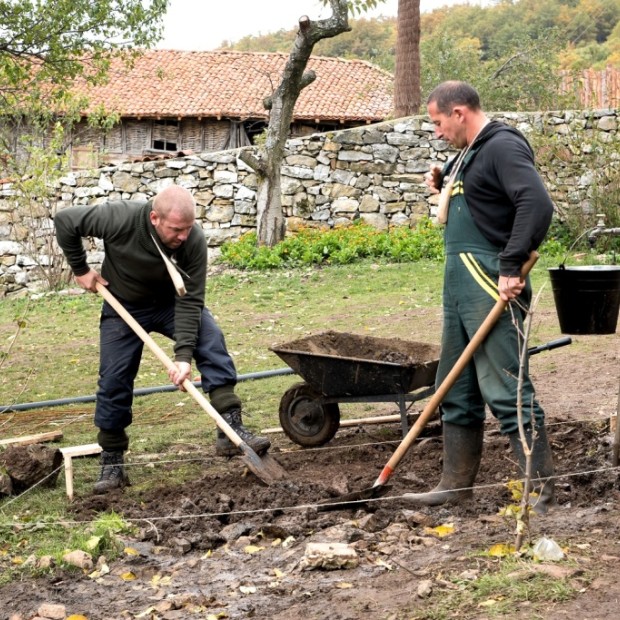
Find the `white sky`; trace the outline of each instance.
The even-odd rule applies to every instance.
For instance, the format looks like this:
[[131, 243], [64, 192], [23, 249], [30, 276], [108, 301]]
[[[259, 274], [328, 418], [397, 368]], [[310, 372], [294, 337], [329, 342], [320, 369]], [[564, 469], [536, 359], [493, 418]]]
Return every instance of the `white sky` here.
[[[165, 27], [164, 37], [157, 47], [161, 49], [194, 50], [210, 50], [219, 47], [223, 41], [235, 42], [248, 35], [267, 34], [281, 29], [289, 30], [297, 26], [299, 16], [308, 15], [311, 19], [324, 18], [330, 16], [330, 9], [323, 7], [319, 0], [221, 0], [222, 4], [217, 0], [170, 0], [170, 5], [164, 20]], [[389, 16], [397, 16], [398, 0], [387, 0], [376, 9], [365, 13], [364, 17]], [[421, 0], [421, 11], [426, 12], [438, 7], [466, 2], [466, 0]], [[489, 4], [490, 0], [470, 0], [470, 4]]]

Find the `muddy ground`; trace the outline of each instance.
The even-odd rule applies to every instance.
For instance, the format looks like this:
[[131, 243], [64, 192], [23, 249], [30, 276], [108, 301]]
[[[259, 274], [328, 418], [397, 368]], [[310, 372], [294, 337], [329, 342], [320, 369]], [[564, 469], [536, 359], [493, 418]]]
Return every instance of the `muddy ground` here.
[[[174, 485], [174, 464], [168, 464], [171, 484], [139, 495], [129, 490], [102, 497], [90, 496], [75, 499], [72, 510], [75, 518], [89, 520], [102, 511], [113, 510], [136, 523], [140, 533], [124, 542], [133, 550], [92, 577], [59, 572], [51, 578], [15, 583], [0, 589], [0, 617], [32, 618], [42, 602], [63, 603], [69, 613], [82, 614], [90, 620], [132, 618], [208, 618], [331, 619], [492, 618], [494, 604], [447, 607], [443, 615], [428, 615], [428, 610], [457, 593], [456, 581], [476, 580], [483, 572], [497, 568], [498, 560], [482, 554], [496, 544], [514, 543], [514, 522], [497, 515], [512, 500], [504, 483], [519, 476], [506, 439], [498, 434], [496, 421], [487, 420], [485, 448], [474, 500], [463, 506], [411, 510], [398, 497], [405, 492], [427, 489], [436, 483], [440, 474], [441, 434], [439, 423], [433, 421], [398, 466], [385, 496], [363, 507], [330, 511], [317, 510], [318, 502], [372, 486], [402, 436], [399, 424], [342, 428], [328, 444], [318, 449], [302, 449], [283, 436], [274, 436], [272, 454], [288, 473], [288, 479], [266, 487], [236, 458], [227, 463], [215, 457], [211, 446], [204, 448], [205, 462], [202, 477], [184, 485]], [[566, 559], [555, 565], [528, 562], [514, 580], [529, 579], [532, 570], [554, 570], [575, 592], [569, 601], [522, 601], [509, 615], [515, 618], [586, 618], [590, 620], [617, 617], [620, 606], [620, 517], [620, 485], [617, 470], [611, 469], [612, 451], [609, 417], [617, 406], [620, 353], [617, 335], [588, 337], [601, 340], [597, 353], [577, 359], [569, 346], [531, 358], [532, 373], [548, 417], [549, 436], [556, 460], [558, 507], [547, 516], [532, 516], [531, 541], [547, 535], [566, 550]], [[343, 542], [355, 549], [360, 563], [354, 568], [335, 570], [305, 570], [303, 556], [309, 542]], [[440, 539], [430, 528], [452, 523], [454, 532]], [[394, 406], [383, 404], [376, 411], [387, 414], [398, 413]], [[422, 409], [423, 403], [413, 403], [412, 412]]]

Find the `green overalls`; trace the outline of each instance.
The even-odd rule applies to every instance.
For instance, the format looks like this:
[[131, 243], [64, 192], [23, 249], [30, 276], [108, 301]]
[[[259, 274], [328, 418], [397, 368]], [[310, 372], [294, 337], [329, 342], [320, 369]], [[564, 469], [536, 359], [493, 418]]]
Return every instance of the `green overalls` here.
[[[480, 232], [473, 219], [464, 195], [463, 173], [478, 149], [471, 149], [455, 181], [449, 204], [449, 215], [444, 234], [446, 259], [443, 295], [443, 326], [441, 355], [435, 385], [440, 385], [499, 298], [498, 285], [500, 248], [493, 245]], [[517, 386], [519, 367], [520, 338], [513, 319], [521, 326], [525, 315], [515, 303], [511, 303], [448, 393], [441, 404], [442, 420], [448, 423], [462, 425], [480, 425], [485, 417], [485, 402], [499, 422], [502, 435], [518, 431], [517, 416]], [[534, 399], [534, 389], [528, 375], [527, 366], [522, 395], [524, 422], [529, 423], [533, 401], [536, 424], [543, 424], [544, 412]], [[528, 278], [526, 286], [519, 299], [526, 308], [531, 300], [531, 286]]]

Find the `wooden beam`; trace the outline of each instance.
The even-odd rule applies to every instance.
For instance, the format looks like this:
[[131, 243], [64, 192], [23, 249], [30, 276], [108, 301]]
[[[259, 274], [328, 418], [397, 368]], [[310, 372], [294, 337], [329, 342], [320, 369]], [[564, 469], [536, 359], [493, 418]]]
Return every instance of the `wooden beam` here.
[[73, 499], [73, 475], [72, 458], [80, 456], [86, 456], [99, 454], [102, 450], [101, 446], [97, 444], [87, 444], [76, 446], [66, 447], [61, 449], [64, 459], [66, 491], [69, 501]]
[[[378, 424], [394, 422], [401, 422], [401, 415], [387, 415], [385, 416], [379, 416], [363, 418], [343, 420], [340, 421], [339, 428], [355, 426], [367, 424]], [[262, 434], [274, 434], [283, 432], [282, 427], [273, 427], [260, 430]]]
[[27, 445], [39, 443], [58, 441], [64, 436], [61, 430], [43, 433], [11, 438], [0, 440], [0, 446], [19, 445]]

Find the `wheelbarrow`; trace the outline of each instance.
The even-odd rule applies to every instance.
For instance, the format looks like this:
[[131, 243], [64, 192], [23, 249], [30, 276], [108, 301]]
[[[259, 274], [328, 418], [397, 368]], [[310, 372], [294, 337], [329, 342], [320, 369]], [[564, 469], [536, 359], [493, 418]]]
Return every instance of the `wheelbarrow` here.
[[[438, 345], [395, 338], [381, 338], [329, 330], [269, 348], [305, 380], [291, 386], [282, 396], [279, 407], [279, 419], [283, 431], [291, 441], [303, 447], [318, 447], [330, 441], [341, 426], [339, 403], [369, 403], [390, 402], [398, 404], [400, 416], [382, 416], [380, 420], [372, 419], [363, 421], [392, 421], [400, 419], [403, 436], [407, 435], [409, 428], [409, 411], [413, 403], [433, 395], [440, 350]], [[572, 339], [565, 337], [528, 349], [530, 355], [569, 344]]]
[[340, 414], [339, 403], [393, 402], [398, 404], [403, 435], [408, 432], [408, 411], [412, 403], [432, 395], [440, 350], [437, 345], [394, 338], [382, 338], [338, 332], [330, 330], [269, 348], [292, 368], [305, 381], [295, 384], [285, 392], [280, 401], [279, 418], [284, 433], [294, 442], [303, 447], [313, 447], [323, 445], [332, 439], [340, 426]]

